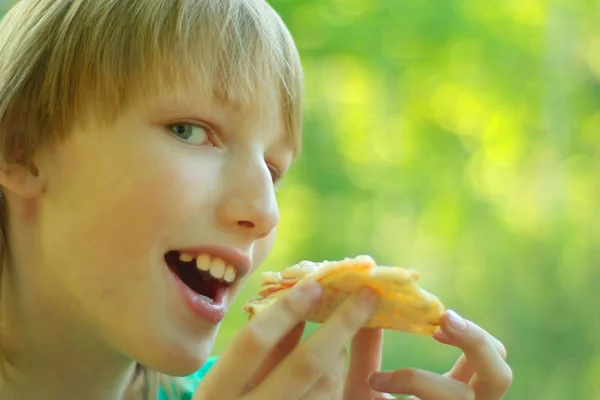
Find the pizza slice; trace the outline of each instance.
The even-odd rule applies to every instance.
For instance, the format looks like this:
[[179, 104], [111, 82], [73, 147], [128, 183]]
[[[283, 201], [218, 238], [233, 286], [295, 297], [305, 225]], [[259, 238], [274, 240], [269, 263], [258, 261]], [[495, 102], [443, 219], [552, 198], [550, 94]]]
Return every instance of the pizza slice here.
[[261, 287], [258, 298], [247, 300], [242, 309], [251, 317], [260, 312], [272, 304], [294, 286], [304, 280], [317, 280], [323, 288], [323, 295], [318, 307], [307, 317], [309, 322], [322, 323], [349, 296], [366, 286], [375, 290], [379, 295], [380, 299], [376, 309], [364, 327], [388, 329], [426, 335], [432, 335], [437, 330], [444, 307], [438, 298], [418, 286], [417, 282], [420, 277], [417, 271], [398, 267], [377, 266], [374, 260], [369, 256], [360, 256], [339, 261], [327, 261], [319, 262], [303, 261], [280, 272], [266, 272], [262, 274]]

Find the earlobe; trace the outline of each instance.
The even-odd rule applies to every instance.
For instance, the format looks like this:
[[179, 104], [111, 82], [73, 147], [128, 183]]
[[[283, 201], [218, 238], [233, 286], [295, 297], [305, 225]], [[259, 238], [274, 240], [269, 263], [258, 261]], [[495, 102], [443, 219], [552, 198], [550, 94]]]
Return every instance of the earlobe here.
[[34, 164], [25, 165], [21, 164], [2, 164], [0, 167], [0, 185], [4, 187], [4, 188], [25, 200], [30, 200], [36, 197], [43, 192], [44, 187], [43, 182], [38, 169]]

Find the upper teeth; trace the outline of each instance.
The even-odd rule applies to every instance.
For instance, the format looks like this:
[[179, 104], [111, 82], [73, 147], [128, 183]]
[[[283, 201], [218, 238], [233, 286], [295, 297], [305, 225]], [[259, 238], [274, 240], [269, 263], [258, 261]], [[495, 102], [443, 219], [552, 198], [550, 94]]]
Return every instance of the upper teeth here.
[[[205, 271], [210, 273], [210, 275], [216, 279], [223, 280], [229, 283], [234, 282], [237, 272], [236, 268], [232, 265], [223, 260], [223, 259], [206, 254], [199, 254], [196, 258], [196, 267], [201, 271]], [[194, 260], [194, 256], [187, 253], [180, 253], [179, 258], [181, 262], [190, 262]]]

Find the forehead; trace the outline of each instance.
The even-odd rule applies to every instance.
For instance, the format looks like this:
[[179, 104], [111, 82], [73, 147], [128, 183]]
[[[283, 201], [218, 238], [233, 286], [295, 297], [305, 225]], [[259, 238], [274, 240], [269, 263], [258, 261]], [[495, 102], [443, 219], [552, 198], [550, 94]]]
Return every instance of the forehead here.
[[[23, 20], [13, 26], [10, 36], [38, 38], [40, 49], [36, 53], [17, 51], [4, 58], [14, 60], [14, 66], [22, 66], [14, 81], [23, 83], [23, 90], [15, 95], [15, 111], [5, 118], [8, 125], [26, 126], [28, 132], [39, 132], [39, 138], [30, 141], [32, 149], [49, 138], [64, 138], [81, 119], [93, 118], [94, 124], [110, 124], [127, 109], [159, 94], [160, 87], [176, 90], [193, 87], [229, 109], [283, 122], [285, 135], [298, 154], [300, 142], [301, 109], [303, 74], [298, 52], [288, 31], [278, 15], [262, 0], [179, 1], [115, 0], [69, 2], [65, 0], [48, 2], [57, 5], [53, 18]], [[276, 101], [263, 102], [270, 97], [256, 94], [266, 87], [266, 94], [276, 94]], [[32, 116], [27, 122], [18, 114], [22, 111]], [[43, 12], [42, 1], [33, 1]], [[57, 32], [56, 26], [59, 22], [65, 26]], [[31, 58], [25, 59], [23, 54], [29, 54]], [[44, 77], [43, 83], [36, 77]]]

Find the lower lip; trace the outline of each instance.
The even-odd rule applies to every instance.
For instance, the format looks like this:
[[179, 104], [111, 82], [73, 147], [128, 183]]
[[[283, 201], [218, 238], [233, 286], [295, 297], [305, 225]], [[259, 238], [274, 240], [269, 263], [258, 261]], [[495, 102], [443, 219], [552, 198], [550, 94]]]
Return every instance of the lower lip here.
[[170, 275], [174, 280], [184, 301], [190, 310], [200, 317], [209, 322], [215, 324], [221, 323], [225, 316], [226, 309], [224, 303], [225, 289], [219, 289], [215, 297], [214, 302], [210, 303], [204, 297], [199, 295], [186, 285], [171, 269], [166, 266]]

